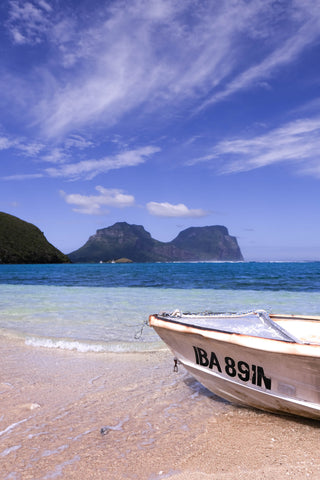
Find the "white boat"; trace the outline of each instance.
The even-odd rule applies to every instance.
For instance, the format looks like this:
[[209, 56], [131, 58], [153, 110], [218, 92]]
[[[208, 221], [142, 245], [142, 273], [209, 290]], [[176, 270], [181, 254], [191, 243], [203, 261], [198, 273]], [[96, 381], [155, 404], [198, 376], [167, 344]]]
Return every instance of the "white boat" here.
[[320, 419], [320, 317], [268, 314], [262, 310], [235, 314], [183, 314], [178, 312], [150, 315], [149, 323], [168, 346], [174, 355], [195, 378], [215, 394], [231, 402], [272, 412], [298, 415], [311, 418]]

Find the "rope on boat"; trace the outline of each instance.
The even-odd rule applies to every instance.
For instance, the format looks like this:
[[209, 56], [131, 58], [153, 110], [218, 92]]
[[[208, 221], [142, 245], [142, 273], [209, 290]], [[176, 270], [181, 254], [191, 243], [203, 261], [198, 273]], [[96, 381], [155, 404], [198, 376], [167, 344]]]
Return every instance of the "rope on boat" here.
[[148, 325], [148, 321], [146, 320], [144, 320], [140, 328], [141, 329], [137, 331], [134, 336], [134, 339], [138, 340], [142, 338], [144, 327]]

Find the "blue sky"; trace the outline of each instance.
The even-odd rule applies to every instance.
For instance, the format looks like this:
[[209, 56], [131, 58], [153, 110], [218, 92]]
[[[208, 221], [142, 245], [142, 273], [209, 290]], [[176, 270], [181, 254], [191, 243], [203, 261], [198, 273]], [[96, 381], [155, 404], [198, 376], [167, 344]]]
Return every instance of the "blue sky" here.
[[78, 248], [99, 228], [107, 227], [119, 221], [142, 225], [158, 240], [171, 241], [181, 230], [192, 226], [225, 225], [231, 235], [235, 235], [246, 260], [287, 260], [320, 259], [320, 0], [271, 1], [267, 0], [2, 0], [0, 10], [2, 27], [0, 31], [0, 210], [35, 224], [44, 232], [48, 240], [66, 254]]

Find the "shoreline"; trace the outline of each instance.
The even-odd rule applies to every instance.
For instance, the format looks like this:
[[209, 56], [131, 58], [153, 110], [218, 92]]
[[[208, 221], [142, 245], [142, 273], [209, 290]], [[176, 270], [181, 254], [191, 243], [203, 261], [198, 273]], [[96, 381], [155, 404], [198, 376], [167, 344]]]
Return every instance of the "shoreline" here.
[[37, 348], [0, 336], [2, 359], [0, 369], [0, 457], [2, 465], [2, 478], [19, 480], [59, 478], [88, 480], [92, 478], [113, 480], [126, 479], [153, 480], [167, 479], [174, 480], [242, 479], [251, 480], [258, 478], [271, 479], [284, 477], [297, 480], [320, 478], [320, 461], [318, 453], [318, 441], [320, 422], [300, 418], [280, 416], [232, 405], [211, 394], [180, 367], [178, 373], [173, 373], [173, 357], [169, 351], [134, 353], [84, 353], [55, 349]]

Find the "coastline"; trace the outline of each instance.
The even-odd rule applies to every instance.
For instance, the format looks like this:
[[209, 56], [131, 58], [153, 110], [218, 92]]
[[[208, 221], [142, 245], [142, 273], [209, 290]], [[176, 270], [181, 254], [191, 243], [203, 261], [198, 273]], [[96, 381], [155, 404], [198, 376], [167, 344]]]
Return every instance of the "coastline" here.
[[119, 354], [109, 353], [83, 353], [32, 347], [0, 336], [0, 344], [2, 355], [0, 385], [1, 412], [0, 417], [0, 458], [2, 465], [2, 478], [19, 480], [60, 478], [73, 479], [123, 479], [158, 480], [257, 479], [290, 478], [300, 480], [307, 478], [315, 479], [320, 477], [320, 461], [318, 451], [319, 422], [275, 415], [235, 406], [221, 400], [201, 386], [180, 366], [178, 374], [173, 372], [172, 355], [169, 351]]

